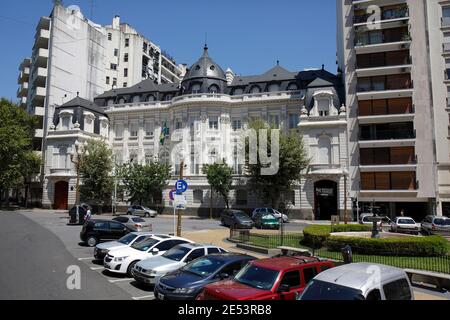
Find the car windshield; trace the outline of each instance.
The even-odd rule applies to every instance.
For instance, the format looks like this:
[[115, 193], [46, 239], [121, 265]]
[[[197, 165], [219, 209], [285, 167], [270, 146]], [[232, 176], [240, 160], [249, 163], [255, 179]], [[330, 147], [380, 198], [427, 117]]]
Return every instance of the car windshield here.
[[131, 220], [134, 222], [138, 223], [139, 222], [145, 222], [145, 220], [141, 218], [132, 218]]
[[148, 250], [159, 242], [158, 240], [151, 238], [150, 238], [138, 243], [134, 243], [131, 247], [140, 251], [148, 251]]
[[212, 256], [209, 257], [201, 258], [194, 261], [185, 266], [182, 270], [191, 273], [195, 274], [201, 277], [205, 278], [214, 273], [224, 265], [224, 261], [222, 259], [218, 259]]
[[118, 242], [122, 243], [123, 244], [128, 245], [138, 236], [134, 234], [128, 234], [118, 240]]
[[415, 221], [411, 219], [399, 219], [398, 222], [398, 224], [411, 224], [409, 225], [415, 224]]
[[272, 220], [276, 219], [273, 215], [269, 214], [265, 215], [261, 218], [264, 220]]
[[434, 224], [439, 225], [446, 226], [450, 226], [450, 219], [438, 218], [437, 217], [434, 221]]
[[251, 287], [263, 290], [271, 290], [280, 272], [276, 270], [267, 269], [262, 267], [256, 266], [252, 264], [248, 264], [236, 275], [235, 280], [240, 283], [247, 285]]
[[306, 288], [300, 298], [300, 300], [360, 300], [362, 292], [359, 290], [348, 287], [343, 286], [332, 283], [316, 280], [312, 280]]
[[234, 216], [239, 219], [248, 219], [248, 217], [245, 213], [241, 212], [238, 212], [234, 213]]
[[187, 254], [190, 252], [191, 248], [186, 247], [182, 246], [177, 246], [169, 250], [163, 254], [163, 257], [173, 260], [177, 261], [181, 261], [185, 256]]

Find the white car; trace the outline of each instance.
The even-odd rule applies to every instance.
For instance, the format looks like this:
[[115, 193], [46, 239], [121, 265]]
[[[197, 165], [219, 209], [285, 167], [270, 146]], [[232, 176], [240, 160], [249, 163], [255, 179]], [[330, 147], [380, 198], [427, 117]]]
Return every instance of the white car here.
[[153, 235], [155, 233], [147, 232], [132, 232], [115, 241], [111, 241], [97, 244], [94, 250], [94, 258], [97, 260], [104, 260], [104, 258], [109, 251], [122, 248], [128, 247], [136, 243], [136, 244]]
[[139, 282], [146, 284], [155, 284], [161, 277], [170, 272], [175, 271], [184, 266], [188, 263], [196, 259], [209, 254], [222, 253], [227, 253], [225, 249], [216, 246], [187, 243], [176, 246], [160, 256], [157, 256], [138, 262], [132, 270], [133, 277]]
[[137, 262], [154, 256], [161, 255], [175, 246], [186, 243], [192, 243], [192, 241], [184, 238], [166, 235], [153, 235], [141, 242], [125, 248], [121, 248], [114, 250], [110, 250], [104, 259], [104, 266], [106, 270], [116, 273], [131, 275], [131, 270]]
[[264, 213], [269, 213], [273, 215], [277, 219], [281, 222], [281, 218], [282, 218], [284, 223], [288, 223], [289, 221], [289, 219], [287, 215], [285, 214], [283, 214], [276, 210], [271, 208], [255, 208], [251, 216], [253, 221], [256, 215], [256, 214], [261, 212]]
[[419, 234], [420, 229], [419, 227], [413, 219], [409, 217], [398, 217], [394, 219], [394, 220], [391, 224], [390, 230], [391, 232], [400, 233], [411, 233], [417, 235]]

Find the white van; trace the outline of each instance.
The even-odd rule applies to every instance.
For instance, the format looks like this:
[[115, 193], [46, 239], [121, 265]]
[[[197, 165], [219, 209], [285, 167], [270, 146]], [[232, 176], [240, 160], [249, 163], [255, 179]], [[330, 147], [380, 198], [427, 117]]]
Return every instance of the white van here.
[[301, 295], [296, 299], [301, 300], [414, 300], [413, 291], [408, 276], [404, 270], [386, 265], [366, 263], [352, 263], [329, 269], [318, 274], [307, 286]]

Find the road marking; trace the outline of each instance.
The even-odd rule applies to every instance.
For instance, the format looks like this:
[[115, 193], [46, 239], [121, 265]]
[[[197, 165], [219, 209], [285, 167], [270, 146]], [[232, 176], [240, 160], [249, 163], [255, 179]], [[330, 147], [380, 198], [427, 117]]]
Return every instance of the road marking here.
[[89, 269], [94, 270], [100, 270], [105, 268], [103, 267], [92, 267]]
[[133, 300], [140, 300], [149, 298], [153, 298], [155, 297], [152, 293], [152, 295], [143, 296], [139, 297], [132, 297]]
[[134, 278], [123, 278], [125, 279], [121, 279], [107, 280], [111, 283], [121, 282], [134, 280]]
[[86, 257], [82, 258], [78, 258], [79, 261], [88, 260], [92, 259], [92, 257]]

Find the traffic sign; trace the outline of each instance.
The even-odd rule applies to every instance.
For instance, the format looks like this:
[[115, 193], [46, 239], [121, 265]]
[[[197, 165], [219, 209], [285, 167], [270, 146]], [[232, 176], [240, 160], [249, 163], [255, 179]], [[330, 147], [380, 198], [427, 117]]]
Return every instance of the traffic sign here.
[[169, 197], [171, 201], [174, 201], [174, 193], [178, 192], [174, 189], [169, 192]]
[[173, 199], [173, 204], [176, 209], [185, 210], [187, 203], [187, 201], [185, 195], [179, 194], [173, 194], [174, 200]]
[[188, 185], [186, 181], [184, 180], [178, 180], [175, 185], [175, 190], [176, 188], [177, 193], [183, 193], [188, 189]]

